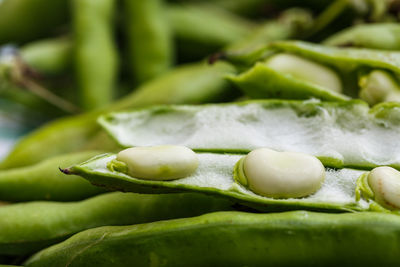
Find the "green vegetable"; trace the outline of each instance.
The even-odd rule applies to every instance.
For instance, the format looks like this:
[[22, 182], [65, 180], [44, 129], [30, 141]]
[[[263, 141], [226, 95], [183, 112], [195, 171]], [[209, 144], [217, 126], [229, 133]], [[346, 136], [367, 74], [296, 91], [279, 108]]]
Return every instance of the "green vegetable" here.
[[140, 1], [124, 0], [124, 9], [125, 15], [124, 20], [128, 43], [129, 60], [132, 77], [138, 84], [151, 79], [165, 72], [170, 68], [173, 62], [173, 54], [172, 35], [167, 18], [165, 14], [165, 7], [162, 0], [152, 0]]
[[50, 39], [46, 39], [26, 44], [20, 48], [20, 54], [22, 59], [28, 66], [32, 68], [36, 71], [42, 74], [49, 75], [55, 75], [60, 74], [64, 72], [69, 69], [72, 64], [71, 60], [72, 54], [72, 41], [68, 38], [64, 37], [62, 38]]
[[110, 103], [113, 98], [113, 90], [117, 77], [118, 61], [118, 57], [113, 37], [113, 17], [116, 6], [116, 0], [72, 0], [73, 20], [75, 60], [75, 70], [80, 91], [82, 106], [85, 110], [90, 110], [102, 107]]
[[370, 265], [397, 266], [400, 262], [398, 255], [400, 248], [400, 217], [395, 215], [374, 213], [325, 214], [301, 211], [270, 214], [254, 214], [234, 212], [214, 213], [193, 218], [173, 220], [133, 226], [111, 227], [102, 227], [82, 232], [59, 244], [46, 249], [36, 254], [25, 262], [26, 267], [45, 266], [125, 266], [129, 263], [138, 266], [216, 266], [366, 266]]
[[[343, 93], [348, 96], [353, 97], [357, 97], [359, 93], [358, 76], [367, 71], [372, 71], [377, 69], [381, 69], [395, 75], [400, 75], [400, 52], [355, 48], [340, 48], [330, 47], [298, 41], [283, 41], [270, 44], [262, 48], [240, 53], [225, 53], [224, 58], [235, 63], [240, 66], [244, 65], [251, 68], [236, 76], [229, 78], [242, 89], [245, 93], [251, 97], [261, 97], [304, 98], [314, 97], [326, 100], [335, 100], [346, 99], [346, 97], [331, 92], [327, 88], [310, 83], [309, 79], [300, 79], [299, 75], [293, 75], [293, 73], [286, 73], [280, 72], [268, 63], [271, 56], [275, 53], [293, 54], [300, 57], [329, 68], [339, 76], [343, 85]], [[314, 75], [318, 77], [325, 73], [322, 71], [314, 71]], [[250, 67], [255, 63], [255, 67]], [[267, 63], [263, 63], [266, 59]]]
[[164, 146], [142, 147], [137, 147], [129, 148], [119, 152], [114, 160], [107, 164], [107, 168], [113, 171], [115, 170], [137, 178], [153, 180], [172, 180], [186, 177], [192, 174], [198, 167], [198, 160], [196, 154], [188, 148], [183, 146], [163, 145]]
[[349, 98], [340, 93], [342, 89], [341, 80], [335, 72], [324, 66], [302, 58], [288, 54], [278, 54], [264, 62], [257, 63], [251, 69], [237, 76], [228, 76], [228, 79], [244, 91], [249, 96], [253, 98], [272, 98], [295, 99], [299, 99], [318, 98], [322, 100], [333, 101], [339, 101], [348, 100]]
[[69, 11], [69, 1], [65, 0], [54, 0], [50, 1], [46, 0], [2, 0], [0, 3], [0, 44], [14, 42], [23, 42], [43, 37], [51, 33], [54, 33], [61, 25], [66, 23]]
[[312, 15], [309, 10], [297, 8], [291, 8], [280, 13], [277, 19], [265, 22], [260, 25], [250, 33], [249, 33], [247, 37], [235, 43], [229, 45], [225, 50], [227, 54], [240, 54], [259, 49], [265, 46], [265, 44], [275, 41], [288, 39], [299, 38], [313, 23]]
[[214, 5], [201, 3], [196, 4], [168, 5], [166, 9], [168, 20], [176, 40], [178, 52], [181, 59], [188, 60], [201, 58], [222, 48], [233, 43], [247, 38], [256, 27], [256, 25], [250, 21], [229, 12], [229, 11], [219, 8]]
[[331, 36], [324, 41], [323, 44], [332, 46], [347, 47], [360, 47], [376, 49], [389, 50], [400, 50], [400, 27], [399, 23], [376, 23], [372, 24], [362, 24], [351, 27]]
[[197, 194], [151, 195], [144, 195], [114, 192], [79, 202], [68, 203], [46, 202], [34, 202], [17, 204], [0, 207], [0, 255], [27, 255], [61, 241], [78, 232], [91, 228], [108, 225], [127, 225], [176, 218], [196, 216], [207, 212], [225, 210], [231, 210], [231, 202]]
[[[20, 141], [14, 148], [8, 156], [0, 165], [0, 169], [12, 168], [30, 165], [53, 156], [86, 149], [86, 147], [93, 149], [109, 150], [116, 149], [112, 142], [107, 141], [107, 137], [99, 133], [100, 128], [96, 123], [96, 118], [103, 113], [107, 111], [117, 110], [130, 107], [136, 107], [145, 106], [153, 104], [194, 103], [199, 103], [232, 100], [238, 93], [224, 80], [223, 76], [234, 71], [232, 66], [224, 63], [220, 63], [213, 66], [206, 65], [205, 63], [199, 63], [182, 66], [154, 80], [143, 85], [130, 95], [124, 98], [102, 111], [97, 111], [73, 117], [65, 118], [54, 121], [31, 133]], [[47, 153], [42, 153], [45, 146]], [[110, 146], [106, 146], [107, 142]]]
[[[198, 153], [199, 166], [195, 172], [190, 176], [170, 181], [145, 180], [140, 178], [133, 177], [117, 170], [108, 168], [109, 163], [115, 161], [116, 155], [112, 154], [100, 155], [86, 162], [67, 168], [63, 172], [82, 176], [94, 184], [108, 188], [130, 192], [149, 193], [195, 192], [225, 197], [243, 205], [263, 211], [275, 211], [301, 209], [336, 212], [368, 210], [368, 206], [364, 201], [356, 202], [354, 191], [356, 187], [357, 178], [366, 172], [352, 169], [325, 169], [326, 175], [325, 182], [318, 184], [323, 186], [315, 194], [301, 198], [276, 199], [255, 194], [250, 190], [240, 185], [234, 178], [235, 165], [243, 155], [211, 153]], [[288, 188], [283, 187], [274, 196], [298, 197], [298, 195], [287, 195]], [[293, 182], [293, 174], [287, 177]]]
[[395, 101], [400, 102], [400, 85], [396, 78], [389, 73], [385, 71], [379, 70], [374, 70], [367, 74], [362, 76], [359, 81], [359, 85], [361, 89], [359, 93], [359, 97], [364, 100], [371, 105], [374, 105], [381, 102], [391, 101]]
[[325, 178], [325, 169], [321, 162], [315, 157], [303, 153], [289, 152], [279, 152], [266, 148], [259, 148], [252, 151], [247, 155], [239, 160], [234, 167], [234, 178], [237, 182], [259, 195], [274, 198], [293, 198], [306, 197], [317, 192], [321, 187]]
[[371, 171], [360, 176], [357, 182], [356, 193], [356, 199], [359, 200], [363, 195], [363, 198], [369, 201], [371, 210], [375, 210], [387, 212], [400, 209], [399, 193], [400, 172], [395, 169], [388, 167], [384, 166], [375, 168]]
[[228, 152], [241, 153], [247, 153], [256, 148], [265, 147], [279, 151], [287, 151], [300, 152], [318, 157], [325, 166], [337, 168], [350, 167], [369, 169], [378, 166], [385, 165], [400, 169], [400, 148], [397, 141], [397, 137], [400, 132], [400, 104], [396, 103], [381, 104], [370, 109], [366, 103], [361, 101], [325, 102], [307, 101], [260, 100], [225, 104], [219, 104], [196, 106], [184, 105], [158, 106], [118, 113], [113, 113], [100, 117], [99, 121], [115, 140], [124, 147], [161, 145], [161, 144], [184, 145], [196, 151], [202, 151], [224, 153]]
[[25, 201], [42, 200], [65, 201], [70, 201], [79, 200], [104, 192], [104, 189], [99, 188], [92, 185], [80, 177], [74, 176], [67, 177], [59, 171], [59, 167], [64, 168], [86, 160], [94, 156], [100, 152], [96, 151], [87, 151], [83, 152], [63, 155], [51, 158], [36, 164], [30, 166], [0, 171], [0, 200], [5, 201]]

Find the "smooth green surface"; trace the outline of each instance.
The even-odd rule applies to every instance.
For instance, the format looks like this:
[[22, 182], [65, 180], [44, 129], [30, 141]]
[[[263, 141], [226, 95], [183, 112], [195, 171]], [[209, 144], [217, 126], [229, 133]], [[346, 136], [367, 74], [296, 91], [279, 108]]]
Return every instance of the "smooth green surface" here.
[[191, 192], [196, 192], [225, 197], [235, 202], [264, 211], [270, 211], [293, 210], [297, 209], [320, 210], [331, 212], [339, 212], [361, 210], [368, 210], [368, 205], [364, 201], [356, 202], [355, 197], [356, 179], [366, 171], [350, 169], [326, 169], [326, 179], [319, 190], [315, 194], [302, 198], [275, 199], [258, 195], [237, 183], [234, 177], [235, 165], [243, 155], [226, 154], [198, 153], [199, 166], [195, 172], [187, 177], [171, 181], [166, 181], [146, 180], [133, 177], [121, 172], [108, 168], [108, 164], [117, 157], [111, 154], [101, 155], [81, 164], [79, 164], [67, 169], [68, 172], [82, 176], [94, 184], [111, 189], [131, 192], [150, 193]]
[[231, 210], [231, 203], [226, 200], [209, 197], [199, 194], [143, 195], [139, 194], [114, 192], [98, 196], [79, 202], [66, 203], [50, 202], [33, 202], [9, 205], [0, 207], [0, 255], [27, 255], [61, 241], [78, 232], [91, 228], [108, 225], [128, 225], [168, 219], [195, 216], [214, 211]]
[[254, 214], [234, 212], [214, 213], [188, 219], [173, 220], [142, 225], [118, 227], [102, 227], [82, 232], [59, 244], [44, 250], [33, 256], [26, 262], [26, 266], [128, 266], [237, 266], [398, 266], [400, 262], [398, 255], [400, 250], [400, 217], [395, 215], [372, 213], [328, 214], [299, 211], [295, 212], [268, 214]]
[[113, 21], [116, 8], [116, 0], [72, 0], [73, 19], [72, 19], [74, 38], [74, 52], [75, 71], [79, 87], [81, 104], [84, 110], [90, 110], [100, 108], [112, 102], [113, 98], [113, 92], [117, 77], [118, 63], [118, 58], [116, 45], [114, 41]]
[[196, 56], [203, 56], [214, 52], [230, 44], [244, 39], [248, 37], [257, 26], [250, 21], [211, 4], [203, 3], [187, 4], [171, 4], [167, 6], [166, 11], [168, 19], [175, 37], [179, 53], [190, 59]]
[[325, 166], [338, 168], [349, 167], [368, 169], [382, 165], [389, 165], [395, 168], [400, 168], [400, 146], [396, 139], [400, 133], [400, 105], [396, 103], [381, 104], [370, 109], [365, 102], [359, 101], [325, 102], [311, 101], [265, 100], [254, 101], [232, 103], [203, 105], [196, 106], [186, 105], [157, 106], [145, 109], [140, 109], [118, 113], [113, 113], [100, 117], [99, 121], [102, 125], [118, 143], [125, 147], [136, 146], [148, 146], [166, 144], [183, 145], [198, 151], [247, 153], [256, 148], [265, 147], [279, 151], [289, 151], [306, 153], [318, 157]]
[[261, 63], [256, 63], [254, 67], [247, 71], [237, 76], [228, 76], [228, 79], [236, 85], [249, 97], [257, 99], [269, 98], [276, 99], [302, 99], [317, 98], [326, 101], [341, 101], [351, 99], [344, 95], [315, 84], [313, 84], [303, 80], [294, 78], [289, 74], [284, 74], [269, 67], [263, 62]]
[[400, 23], [375, 23], [373, 24], [362, 24], [351, 27], [344, 30], [331, 36], [322, 42], [323, 44], [331, 46], [348, 47], [360, 47], [376, 49], [389, 50], [400, 50]]
[[[179, 67], [165, 74], [154, 80], [144, 84], [132, 93], [114, 104], [103, 110], [72, 117], [64, 118], [51, 122], [39, 129], [31, 133], [18, 142], [6, 159], [0, 165], [0, 169], [13, 168], [33, 164], [49, 157], [61, 154], [83, 150], [87, 148], [105, 150], [116, 146], [108, 140], [106, 135], [99, 134], [100, 127], [96, 124], [96, 118], [103, 113], [108, 111], [119, 110], [124, 108], [141, 107], [154, 104], [203, 103], [232, 100], [238, 93], [224, 80], [223, 76], [234, 71], [233, 67], [228, 64], [220, 63], [210, 66], [203, 62], [195, 64], [190, 64]], [[46, 148], [46, 153], [43, 153], [43, 148]]]
[[174, 49], [173, 45], [172, 34], [165, 10], [164, 0], [152, 0], [140, 1], [124, 0], [124, 21], [127, 38], [127, 42], [129, 58], [129, 66], [131, 69], [131, 79], [138, 84], [156, 77], [165, 72], [172, 66], [174, 58]]
[[59, 167], [64, 168], [79, 163], [88, 159], [99, 153], [99, 151], [84, 151], [86, 152], [71, 153], [54, 157], [33, 165], [25, 167], [16, 168], [9, 170], [0, 170], [0, 201], [9, 201], [16, 202], [42, 200], [65, 201], [74, 201], [83, 199], [104, 192], [105, 190], [92, 185], [80, 177], [76, 176], [67, 176], [60, 171]]
[[51, 39], [46, 39], [30, 43], [21, 47], [20, 52], [22, 59], [31, 67], [35, 70], [42, 74], [50, 75], [54, 75], [61, 74], [70, 68], [72, 64], [72, 47], [73, 45], [71, 39], [66, 37], [61, 38]]
[[57, 27], [67, 22], [67, 18], [69, 14], [69, 0], [64, 0], [2, 0], [0, 3], [0, 44], [12, 42], [24, 42], [45, 36], [56, 31]]

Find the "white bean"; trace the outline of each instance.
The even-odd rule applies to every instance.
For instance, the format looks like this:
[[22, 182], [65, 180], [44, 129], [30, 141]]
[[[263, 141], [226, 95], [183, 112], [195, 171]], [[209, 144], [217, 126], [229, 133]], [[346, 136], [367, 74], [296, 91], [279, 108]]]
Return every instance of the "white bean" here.
[[341, 80], [337, 74], [331, 69], [323, 65], [298, 56], [290, 54], [285, 53], [281, 53], [273, 56], [266, 61], [267, 66], [274, 70], [290, 75], [297, 79], [326, 88], [333, 91], [340, 93], [342, 92], [342, 87]]
[[137, 147], [129, 148], [118, 153], [116, 160], [123, 162], [127, 165], [127, 173], [132, 177], [155, 180], [171, 180], [186, 177], [193, 173], [198, 168], [198, 159], [196, 154], [190, 149], [184, 146], [166, 145], [161, 146], [147, 147]]
[[385, 71], [379, 70], [374, 70], [360, 79], [359, 84], [361, 88], [359, 95], [361, 99], [362, 99], [371, 105], [374, 105], [381, 102], [390, 101], [400, 101], [400, 88], [393, 76], [389, 73]]
[[325, 169], [321, 162], [316, 157], [301, 153], [291, 152], [279, 152], [266, 148], [262, 148], [251, 151], [245, 158], [243, 162], [243, 169], [249, 189], [258, 194], [269, 197], [278, 198], [303, 197], [311, 194], [317, 191], [321, 186], [325, 178]]
[[368, 183], [375, 195], [375, 201], [387, 208], [392, 209], [400, 209], [400, 172], [393, 168], [384, 166], [386, 167], [379, 167], [375, 168], [369, 173], [368, 178]]

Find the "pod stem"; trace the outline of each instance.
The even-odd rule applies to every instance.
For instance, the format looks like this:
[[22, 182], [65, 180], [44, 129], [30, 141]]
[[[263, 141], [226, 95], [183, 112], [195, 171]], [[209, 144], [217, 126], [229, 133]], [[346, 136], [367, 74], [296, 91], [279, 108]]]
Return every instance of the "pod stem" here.
[[235, 164], [233, 174], [234, 180], [240, 184], [247, 187], [248, 185], [248, 181], [244, 172], [244, 166], [243, 166], [246, 156], [244, 156]]
[[121, 161], [116, 160], [118, 159], [114, 159], [107, 163], [107, 168], [111, 171], [121, 172], [126, 174], [128, 171], [128, 169], [127, 164]]
[[0, 50], [0, 62], [3, 61], [4, 68], [3, 72], [9, 75], [8, 78], [10, 82], [20, 87], [25, 89], [49, 103], [68, 113], [77, 113], [80, 111], [78, 107], [53, 93], [35, 81], [37, 79], [41, 78], [41, 75], [24, 62], [19, 54], [18, 50], [14, 47], [6, 46]]

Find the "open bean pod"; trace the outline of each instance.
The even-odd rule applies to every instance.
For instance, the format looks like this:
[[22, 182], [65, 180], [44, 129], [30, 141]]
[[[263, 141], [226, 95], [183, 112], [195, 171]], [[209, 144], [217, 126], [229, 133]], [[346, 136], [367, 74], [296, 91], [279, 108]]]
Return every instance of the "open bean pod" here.
[[113, 113], [100, 117], [99, 122], [119, 144], [125, 147], [162, 145], [166, 144], [186, 146], [196, 151], [224, 153], [247, 153], [256, 148], [265, 147], [279, 151], [290, 151], [306, 153], [318, 157], [326, 167], [343, 168], [343, 167], [367, 169], [383, 165], [400, 168], [400, 148], [397, 138], [400, 132], [400, 104], [386, 103], [370, 108], [362, 101], [330, 102], [306, 101], [262, 100], [224, 104], [155, 106], [150, 108], [133, 110], [127, 112]]
[[[376, 97], [378, 102], [387, 101], [399, 101], [400, 97], [394, 98], [389, 95], [392, 91], [400, 94], [400, 83], [398, 79], [400, 72], [400, 54], [396, 51], [389, 51], [361, 48], [338, 48], [298, 41], [282, 41], [269, 44], [261, 48], [239, 53], [225, 53], [222, 57], [241, 66], [246, 66], [245, 71], [237, 75], [231, 75], [227, 77], [249, 96], [255, 98], [273, 98], [300, 99], [317, 98], [330, 101], [346, 100], [350, 97], [359, 97], [371, 104], [375, 103], [364, 98], [363, 90], [374, 91], [385, 91]], [[373, 89], [370, 80], [361, 77], [368, 76], [377, 70], [385, 73], [387, 77], [382, 78], [379, 82], [374, 82]], [[385, 80], [393, 80], [394, 85], [388, 86], [389, 82]]]
[[[195, 172], [186, 177], [168, 181], [151, 180], [134, 177], [109, 167], [112, 162], [116, 160], [116, 155], [112, 154], [100, 155], [84, 163], [65, 169], [64, 172], [82, 176], [94, 184], [114, 190], [119, 190], [128, 192], [153, 193], [196, 192], [225, 197], [241, 204], [263, 211], [274, 211], [304, 209], [320, 211], [337, 212], [368, 210], [368, 204], [364, 201], [357, 202], [355, 197], [356, 179], [366, 171], [351, 169], [326, 169], [325, 181], [320, 185], [320, 189], [313, 194], [298, 198], [289, 197], [281, 199], [263, 196], [253, 192], [253, 190], [248, 188], [235, 178], [237, 171], [236, 165], [243, 155], [210, 153], [197, 153], [199, 165]], [[289, 180], [286, 184], [284, 192], [296, 190]]]

